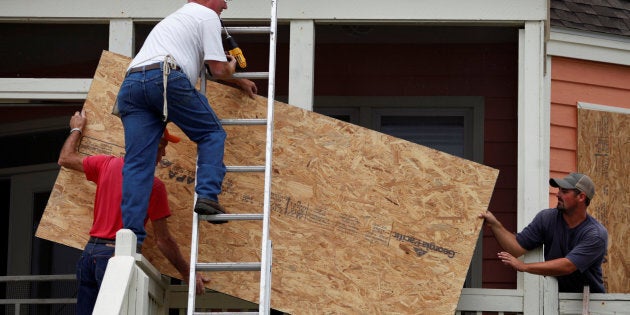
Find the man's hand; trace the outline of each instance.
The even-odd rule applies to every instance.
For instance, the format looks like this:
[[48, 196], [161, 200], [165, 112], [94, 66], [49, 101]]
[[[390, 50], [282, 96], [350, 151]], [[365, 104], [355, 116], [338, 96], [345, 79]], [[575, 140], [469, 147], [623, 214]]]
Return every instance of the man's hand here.
[[201, 273], [197, 272], [196, 275], [196, 294], [199, 295], [203, 294], [205, 291], [205, 285], [210, 282], [210, 279], [207, 278], [202, 275]]
[[518, 271], [525, 271], [524, 268], [525, 264], [521, 261], [510, 254], [506, 252], [498, 252], [497, 256], [505, 265], [509, 266]]
[[492, 213], [493, 212], [487, 211], [486, 211], [479, 214], [479, 218], [481, 218], [485, 219], [485, 223], [489, 228], [497, 227], [501, 226], [501, 224]]
[[81, 132], [71, 131], [62, 148], [59, 156], [58, 163], [60, 166], [79, 171], [83, 171], [83, 160], [84, 156], [78, 153], [77, 149], [83, 129], [87, 121], [86, 115], [84, 110], [77, 112], [71, 117], [69, 125], [72, 130], [76, 128]]
[[252, 81], [247, 79], [238, 79], [237, 81], [236, 79], [236, 84], [244, 91], [248, 94], [250, 98], [254, 99], [256, 94], [257, 94], [257, 88], [256, 84]]
[[500, 246], [506, 251], [515, 257], [519, 257], [524, 254], [526, 250], [520, 246], [516, 239], [516, 235], [506, 230], [500, 221], [489, 211], [486, 211], [479, 214], [479, 218], [485, 219], [485, 225], [491, 229]]
[[81, 112], [77, 112], [72, 116], [69, 124], [71, 129], [77, 128], [81, 130], [82, 131], [83, 130], [87, 120], [86, 117], [85, 110], [81, 110]]

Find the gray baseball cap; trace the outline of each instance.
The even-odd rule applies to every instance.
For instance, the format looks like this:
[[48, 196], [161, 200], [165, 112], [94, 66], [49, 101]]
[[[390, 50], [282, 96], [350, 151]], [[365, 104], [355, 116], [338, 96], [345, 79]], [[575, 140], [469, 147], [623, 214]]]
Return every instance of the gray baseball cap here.
[[587, 175], [579, 173], [571, 173], [563, 178], [551, 178], [548, 183], [553, 187], [568, 189], [577, 189], [586, 194], [589, 199], [593, 199], [595, 192], [595, 186], [593, 182]]

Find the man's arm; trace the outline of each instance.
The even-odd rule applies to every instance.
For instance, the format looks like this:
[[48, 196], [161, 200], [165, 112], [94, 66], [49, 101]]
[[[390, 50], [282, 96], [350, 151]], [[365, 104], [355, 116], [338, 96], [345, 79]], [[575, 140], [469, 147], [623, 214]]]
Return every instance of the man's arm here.
[[241, 89], [247, 93], [249, 97], [253, 99], [257, 93], [257, 88], [256, 84], [252, 81], [247, 79], [241, 78], [233, 78], [233, 75], [235, 72], [236, 61], [234, 57], [227, 54], [228, 62], [223, 62], [212, 60], [207, 60], [206, 63], [208, 67], [213, 78], [231, 83], [238, 85]]
[[496, 218], [489, 210], [480, 214], [479, 217], [485, 219], [486, 225], [491, 228], [494, 235], [500, 246], [506, 251], [516, 257], [520, 257], [528, 251], [517, 242], [515, 234], [508, 231]]
[[247, 93], [250, 98], [254, 99], [257, 93], [257, 88], [256, 84], [252, 81], [247, 79], [241, 78], [238, 78], [234, 79], [226, 79], [222, 81], [224, 81], [236, 84], [237, 85], [245, 92]]
[[[171, 234], [168, 228], [167, 220], [166, 218], [163, 218], [152, 221], [157, 245], [162, 253], [177, 270], [182, 278], [188, 281], [190, 271], [190, 267], [188, 263], [182, 255], [177, 244]], [[205, 283], [209, 283], [209, 279], [205, 278], [200, 273], [196, 273], [196, 294], [202, 294], [205, 290]]]
[[543, 262], [525, 263], [519, 260], [507, 252], [501, 252], [496, 254], [503, 263], [510, 266], [518, 271], [545, 276], [561, 276], [570, 274], [577, 270], [577, 268], [568, 258], [559, 258]]
[[84, 110], [77, 112], [71, 117], [70, 124], [71, 131], [62, 148], [60, 154], [58, 161], [59, 165], [64, 167], [83, 172], [83, 162], [84, 156], [83, 156], [77, 152], [77, 147], [79, 143], [84, 126], [86, 122], [86, 116]]
[[223, 80], [233, 79], [232, 76], [235, 72], [236, 68], [236, 59], [230, 55], [226, 55], [228, 60], [227, 62], [212, 60], [206, 60], [205, 63], [209, 68], [212, 77], [216, 79]]

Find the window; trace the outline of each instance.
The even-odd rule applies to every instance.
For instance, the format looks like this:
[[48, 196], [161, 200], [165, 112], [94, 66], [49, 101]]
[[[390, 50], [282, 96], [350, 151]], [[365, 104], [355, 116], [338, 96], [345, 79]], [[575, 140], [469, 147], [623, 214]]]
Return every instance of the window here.
[[0, 37], [3, 41], [3, 47], [0, 51], [0, 58], [9, 62], [4, 62], [0, 70], [0, 77], [11, 78], [92, 78], [99, 61], [102, 51], [108, 49], [109, 41], [109, 25], [105, 23], [97, 24], [68, 24], [46, 23], [0, 23]]

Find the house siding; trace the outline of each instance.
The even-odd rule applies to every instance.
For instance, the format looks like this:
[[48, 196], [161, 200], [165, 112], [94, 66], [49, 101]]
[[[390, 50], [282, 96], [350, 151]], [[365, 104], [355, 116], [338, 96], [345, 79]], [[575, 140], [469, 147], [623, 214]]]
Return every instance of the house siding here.
[[[561, 176], [577, 170], [577, 103], [581, 102], [625, 108], [630, 108], [630, 66], [619, 65], [561, 57], [552, 57], [551, 81], [550, 150], [550, 177]], [[556, 205], [555, 189], [550, 189], [550, 206]]]

